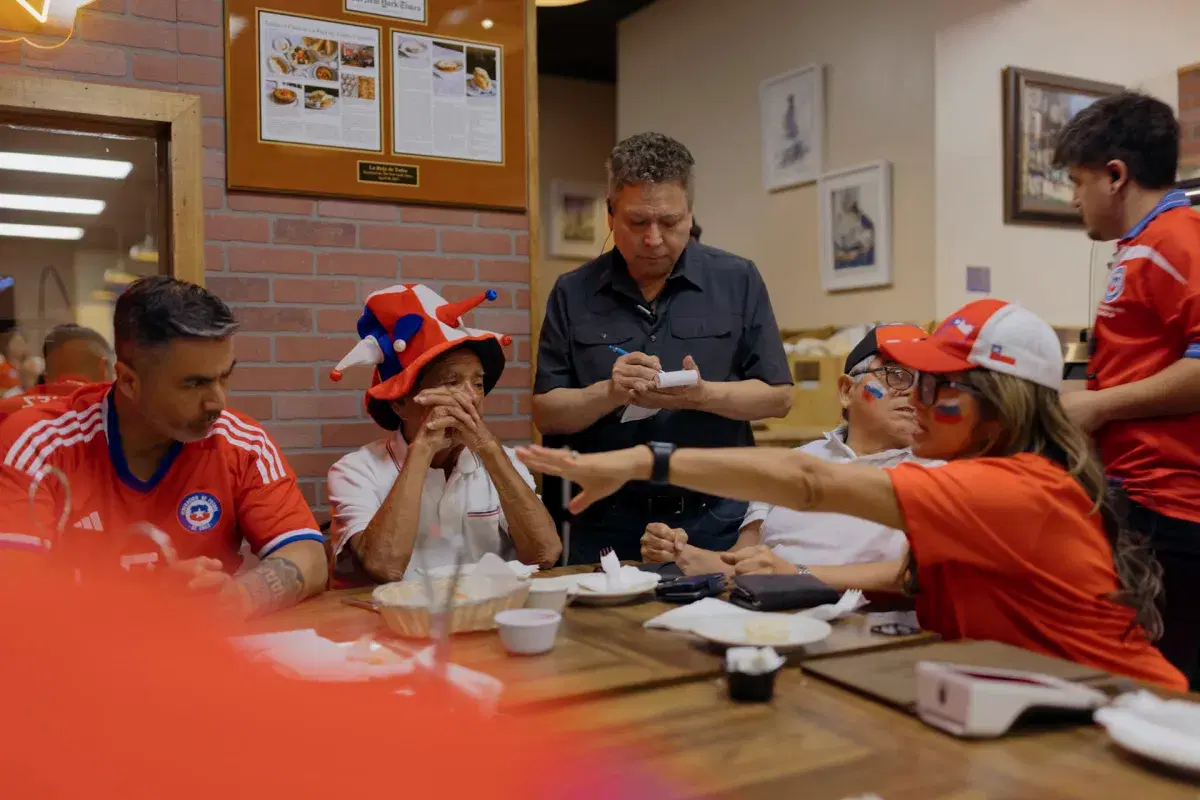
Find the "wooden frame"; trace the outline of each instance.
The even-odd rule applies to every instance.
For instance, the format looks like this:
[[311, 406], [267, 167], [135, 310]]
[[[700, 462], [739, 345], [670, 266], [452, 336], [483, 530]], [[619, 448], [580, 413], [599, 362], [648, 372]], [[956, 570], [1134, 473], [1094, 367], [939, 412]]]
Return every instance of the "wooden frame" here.
[[[1022, 144], [1027, 138], [1021, 110], [1030, 87], [1088, 96], [1096, 99], [1125, 91], [1123, 86], [1007, 66], [1002, 72], [1003, 92], [1003, 145], [1004, 223], [1030, 223], [1063, 226], [1082, 226], [1082, 218], [1071, 206], [1069, 200], [1039, 200], [1030, 198], [1023, 193], [1023, 173], [1026, 157]], [[1050, 174], [1047, 182], [1061, 194], [1066, 193], [1061, 180]], [[1047, 147], [1052, 152], [1053, 142], [1042, 141], [1039, 148], [1039, 159], [1046, 161]], [[1052, 131], [1043, 135], [1045, 139], [1054, 135]], [[1043, 164], [1043, 168], [1049, 169], [1049, 164]]]
[[53, 123], [74, 130], [106, 130], [166, 139], [169, 143], [168, 168], [159, 183], [165, 200], [169, 194], [171, 215], [162, 252], [169, 253], [168, 267], [174, 276], [200, 285], [204, 285], [204, 224], [202, 190], [202, 154], [200, 97], [194, 95], [35, 77], [6, 77], [0, 84], [0, 115], [16, 117], [37, 124]]
[[[529, 234], [528, 246], [530, 269], [529, 275], [531, 331], [530, 343], [531, 387], [536, 381], [538, 344], [545, 305], [545, 296], [538, 280], [543, 250], [540, 179], [537, 41], [536, 0], [524, 0], [526, 17], [525, 32], [525, 81], [526, 85], [525, 132], [527, 171], [527, 199]], [[533, 441], [541, 444], [541, 433], [533, 426]]]
[[[818, 200], [820, 227], [819, 242], [822, 291], [833, 292], [887, 286], [892, 284], [892, 209], [891, 164], [884, 159], [821, 175], [818, 184]], [[848, 252], [844, 244], [841, 250], [844, 262], [838, 263], [839, 246], [835, 241], [836, 211], [834, 207], [835, 193], [855, 193], [842, 195], [841, 199], [852, 204], [847, 218], [855, 224], [856, 238]]]
[[[426, 0], [428, 24], [368, 14], [317, 0], [293, 0], [286, 4], [247, 0], [225, 1], [226, 166], [227, 189], [515, 211], [526, 211], [529, 198], [526, 111], [530, 81], [526, 72], [527, 16], [521, 2], [461, 4], [455, 0]], [[463, 137], [434, 135], [434, 122], [450, 108]], [[229, 37], [234, 18], [248, 21], [242, 35]], [[472, 82], [472, 74], [490, 78], [489, 87]], [[373, 58], [366, 63], [361, 54], [374, 46]], [[360, 52], [348, 62], [347, 50]], [[422, 74], [432, 82], [422, 89]]]

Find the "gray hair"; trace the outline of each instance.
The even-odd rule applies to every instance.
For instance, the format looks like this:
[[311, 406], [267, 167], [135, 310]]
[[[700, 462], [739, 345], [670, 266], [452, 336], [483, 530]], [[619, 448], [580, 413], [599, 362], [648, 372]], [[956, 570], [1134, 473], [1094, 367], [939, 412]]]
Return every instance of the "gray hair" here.
[[661, 133], [647, 132], [633, 135], [622, 140], [614, 147], [606, 164], [608, 180], [608, 198], [611, 202], [624, 187], [646, 184], [677, 182], [685, 189], [689, 209], [693, 206], [694, 194], [693, 167], [695, 163], [693, 156], [682, 143]]
[[114, 335], [118, 357], [127, 363], [134, 349], [152, 349], [162, 347], [177, 339], [223, 339], [233, 334], [238, 326], [230, 308], [214, 294], [195, 284], [165, 276], [150, 276], [135, 280], [117, 299], [114, 314]]
[[873, 361], [878, 357], [878, 354], [871, 354], [855, 364], [846, 374], [853, 378], [858, 379], [867, 374]]

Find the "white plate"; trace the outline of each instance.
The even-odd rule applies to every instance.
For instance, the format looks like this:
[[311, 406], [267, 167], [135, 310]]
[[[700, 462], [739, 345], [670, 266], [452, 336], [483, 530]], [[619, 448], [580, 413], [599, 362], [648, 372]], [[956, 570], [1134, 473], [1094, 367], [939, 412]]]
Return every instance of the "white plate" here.
[[[707, 617], [697, 620], [690, 625], [692, 632], [707, 640], [727, 647], [740, 646], [770, 646], [780, 650], [791, 649], [821, 641], [831, 635], [832, 629], [828, 623], [807, 616], [787, 614], [755, 614]], [[747, 624], [764, 617], [784, 621], [787, 626], [787, 640], [778, 642], [754, 641], [747, 634]]]
[[615, 591], [587, 589], [584, 584], [588, 581], [601, 585], [607, 580], [602, 573], [591, 573], [583, 575], [571, 576], [574, 580], [569, 589], [569, 595], [572, 601], [584, 605], [615, 605], [629, 602], [653, 592], [659, 581], [659, 576], [648, 572], [643, 580]]
[[1128, 710], [1115, 707], [1110, 707], [1096, 712], [1096, 720], [1105, 727], [1110, 738], [1122, 748], [1149, 760], [1192, 773], [1200, 773], [1200, 740], [1197, 736], [1197, 719], [1188, 719], [1188, 715], [1167, 713], [1158, 719], [1145, 719]]

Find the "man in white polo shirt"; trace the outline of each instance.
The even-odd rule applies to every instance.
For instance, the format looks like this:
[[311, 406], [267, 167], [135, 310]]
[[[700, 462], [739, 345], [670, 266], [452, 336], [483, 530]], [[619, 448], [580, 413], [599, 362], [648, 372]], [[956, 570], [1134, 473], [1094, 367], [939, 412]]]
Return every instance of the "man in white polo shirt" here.
[[[839, 392], [845, 423], [798, 450], [826, 460], [889, 468], [905, 461], [928, 463], [914, 457], [910, 448], [917, 422], [909, 399], [917, 376], [909, 369], [881, 359], [879, 341], [910, 340], [925, 337], [925, 332], [916, 326], [895, 324], [874, 327], [847, 357], [845, 373], [839, 380]], [[900, 570], [908, 548], [902, 532], [874, 523], [838, 514], [797, 511], [761, 503], [750, 504], [737, 541], [730, 551], [758, 548], [762, 572], [795, 573], [798, 568], [887, 562], [896, 566], [891, 575]], [[648, 561], [675, 561], [686, 574], [733, 573], [733, 567], [722, 561], [722, 554], [688, 545], [685, 531], [651, 523], [642, 539], [642, 555]]]
[[336, 381], [348, 366], [373, 365], [377, 369], [366, 399], [367, 411], [380, 426], [394, 433], [343, 457], [328, 472], [328, 488], [332, 513], [331, 530], [339, 575], [367, 576], [376, 581], [399, 580], [421, 564], [413, 552], [420, 546], [424, 566], [431, 569], [454, 564], [458, 553], [470, 564], [488, 552], [549, 568], [558, 558], [562, 549], [554, 523], [535, 492], [533, 478], [510, 449], [503, 447], [487, 428], [481, 416], [483, 398], [494, 387], [503, 371], [505, 336], [463, 326], [461, 316], [497, 294], [493, 291], [451, 304], [423, 285], [398, 285], [371, 294], [357, 326], [361, 340], [330, 376]]

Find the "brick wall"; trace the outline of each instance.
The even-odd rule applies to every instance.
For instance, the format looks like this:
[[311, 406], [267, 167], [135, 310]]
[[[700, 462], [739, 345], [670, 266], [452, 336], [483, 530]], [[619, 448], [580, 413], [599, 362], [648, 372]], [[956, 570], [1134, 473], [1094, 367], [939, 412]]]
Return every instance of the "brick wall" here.
[[370, 380], [367, 370], [350, 370], [340, 384], [332, 384], [327, 373], [355, 342], [354, 327], [367, 293], [401, 280], [426, 282], [452, 301], [494, 286], [500, 298], [474, 314], [470, 324], [513, 335], [508, 366], [499, 386], [486, 400], [490, 428], [509, 443], [530, 438], [530, 340], [528, 226], [524, 215], [225, 192], [222, 6], [220, 0], [99, 0], [81, 14], [73, 41], [49, 52], [24, 45], [0, 44], [0, 75], [19, 73], [198, 94], [203, 102], [205, 253], [208, 286], [232, 305], [243, 325], [237, 340], [238, 369], [234, 380], [234, 406], [262, 421], [285, 449], [309, 501], [319, 509], [326, 507], [325, 478], [328, 467], [342, 454], [382, 434], [362, 411], [362, 391]]
[[1181, 125], [1181, 173], [1186, 177], [1200, 177], [1200, 63], [1179, 71], [1179, 114]]

